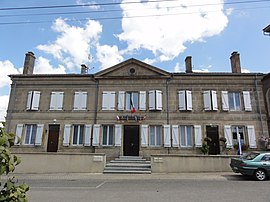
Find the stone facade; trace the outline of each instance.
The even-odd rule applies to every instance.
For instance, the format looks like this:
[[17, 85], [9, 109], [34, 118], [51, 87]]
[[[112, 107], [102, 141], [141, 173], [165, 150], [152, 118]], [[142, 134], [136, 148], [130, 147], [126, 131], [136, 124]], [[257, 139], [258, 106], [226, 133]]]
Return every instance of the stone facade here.
[[[269, 136], [267, 124], [267, 114], [262, 83], [263, 74], [247, 73], [193, 73], [189, 64], [187, 73], [170, 73], [142, 62], [135, 59], [130, 59], [126, 61], [107, 69], [94, 74], [37, 75], [33, 74], [11, 75], [12, 84], [6, 122], [6, 129], [20, 137], [21, 142], [12, 149], [18, 152], [64, 152], [105, 153], [108, 159], [123, 155], [138, 155], [149, 157], [153, 154], [202, 154], [201, 150], [205, 137], [209, 137], [211, 140], [209, 154], [237, 153], [237, 149], [233, 149], [239, 141], [246, 146], [248, 150], [256, 150], [261, 149], [258, 140], [261, 136]], [[222, 147], [221, 137], [225, 137], [228, 144]]]

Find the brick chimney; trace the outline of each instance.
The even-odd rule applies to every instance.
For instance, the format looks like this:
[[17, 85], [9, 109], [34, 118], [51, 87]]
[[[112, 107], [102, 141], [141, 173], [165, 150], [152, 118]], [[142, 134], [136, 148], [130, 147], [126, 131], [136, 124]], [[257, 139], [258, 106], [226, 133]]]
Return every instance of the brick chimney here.
[[29, 52], [25, 54], [25, 59], [24, 63], [23, 74], [33, 74], [34, 66], [36, 57], [35, 59], [35, 57], [33, 52]]
[[185, 60], [186, 72], [187, 73], [192, 73], [192, 57], [191, 56], [187, 56]]
[[231, 58], [230, 56], [231, 64], [232, 73], [241, 73], [240, 57], [240, 54], [236, 51], [235, 51], [231, 53]]

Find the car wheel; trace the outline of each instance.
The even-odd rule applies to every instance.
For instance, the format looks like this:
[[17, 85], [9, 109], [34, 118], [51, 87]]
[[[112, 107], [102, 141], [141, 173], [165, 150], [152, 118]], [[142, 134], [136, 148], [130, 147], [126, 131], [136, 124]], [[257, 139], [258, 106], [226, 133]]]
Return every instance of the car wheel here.
[[258, 169], [260, 170], [256, 170], [255, 173], [255, 178], [260, 181], [261, 181], [265, 180], [267, 176], [266, 177], [266, 172], [264, 170]]

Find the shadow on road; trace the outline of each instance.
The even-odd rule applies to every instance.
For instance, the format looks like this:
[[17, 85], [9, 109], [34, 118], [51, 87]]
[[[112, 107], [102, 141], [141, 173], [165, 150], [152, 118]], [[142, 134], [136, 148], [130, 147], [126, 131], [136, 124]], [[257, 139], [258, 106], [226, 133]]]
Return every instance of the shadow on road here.
[[239, 174], [235, 174], [231, 175], [221, 175], [229, 181], [256, 181], [254, 177], [250, 176], [246, 176]]

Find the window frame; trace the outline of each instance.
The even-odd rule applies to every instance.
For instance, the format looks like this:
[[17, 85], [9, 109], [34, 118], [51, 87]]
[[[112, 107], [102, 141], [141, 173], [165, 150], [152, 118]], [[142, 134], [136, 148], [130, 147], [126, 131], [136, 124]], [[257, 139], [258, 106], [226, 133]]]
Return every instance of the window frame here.
[[[115, 128], [114, 125], [110, 125], [111, 124], [107, 125], [102, 125], [102, 146], [114, 146], [115, 142], [115, 130], [114, 132]], [[104, 132], [106, 131], [106, 138], [104, 138], [105, 133]], [[110, 142], [111, 139], [111, 144]], [[105, 129], [106, 127], [106, 130]]]
[[[23, 144], [26, 145], [35, 145], [36, 138], [37, 132], [37, 128], [38, 130], [37, 124], [25, 124], [25, 128], [24, 139]], [[35, 129], [33, 132], [33, 128], [35, 127]], [[30, 126], [30, 131], [28, 129]], [[25, 141], [28, 139], [28, 142]], [[29, 131], [29, 135], [28, 132], [28, 130]]]
[[[72, 125], [72, 140], [71, 145], [74, 146], [83, 146], [84, 142], [85, 134], [85, 125], [83, 124], [76, 124]], [[75, 139], [75, 144], [74, 142]], [[76, 137], [75, 135], [76, 133]]]
[[[136, 110], [139, 110], [140, 97], [139, 99], [140, 93], [137, 91], [129, 91], [125, 92], [125, 108], [127, 111], [131, 111], [132, 110], [131, 99]], [[138, 96], [134, 98], [134, 95]]]
[[[233, 125], [231, 126], [232, 136], [232, 144], [235, 145], [237, 144], [238, 146], [238, 140], [237, 138], [239, 132], [240, 135], [240, 139], [241, 145], [246, 144], [247, 140], [246, 142], [246, 135], [245, 126], [241, 125]], [[243, 130], [242, 135], [241, 134], [239, 131], [240, 128], [244, 129]], [[234, 132], [234, 129], [236, 129], [236, 132]], [[235, 137], [236, 134], [236, 139]]]
[[[229, 107], [229, 111], [241, 111], [242, 107], [241, 100], [241, 93], [239, 92], [228, 92], [228, 99]], [[239, 106], [237, 106], [237, 105], [236, 94], [237, 96], [239, 100], [238, 99]], [[233, 107], [232, 105], [233, 102]], [[232, 99], [234, 100], [231, 100]]]
[[[193, 138], [193, 126], [191, 125], [181, 125], [179, 126], [180, 140], [180, 147], [189, 148], [193, 147], [194, 144], [193, 141], [194, 143]], [[183, 145], [183, 141], [181, 140], [183, 140], [182, 135], [184, 136], [184, 139], [185, 141]], [[182, 134], [182, 128], [184, 128], [184, 134]], [[188, 129], [190, 129], [190, 133], [189, 131], [190, 134], [188, 134]], [[190, 140], [190, 144], [188, 144], [188, 140]], [[187, 137], [190, 136], [189, 138]]]
[[[149, 128], [149, 134], [150, 138], [148, 139], [150, 139], [149, 144], [150, 147], [162, 147], [163, 143], [162, 140], [162, 125], [150, 125]], [[154, 144], [152, 144], [152, 138], [154, 138]], [[160, 142], [160, 144], [158, 144], [158, 139]], [[151, 130], [154, 129], [154, 131]]]

